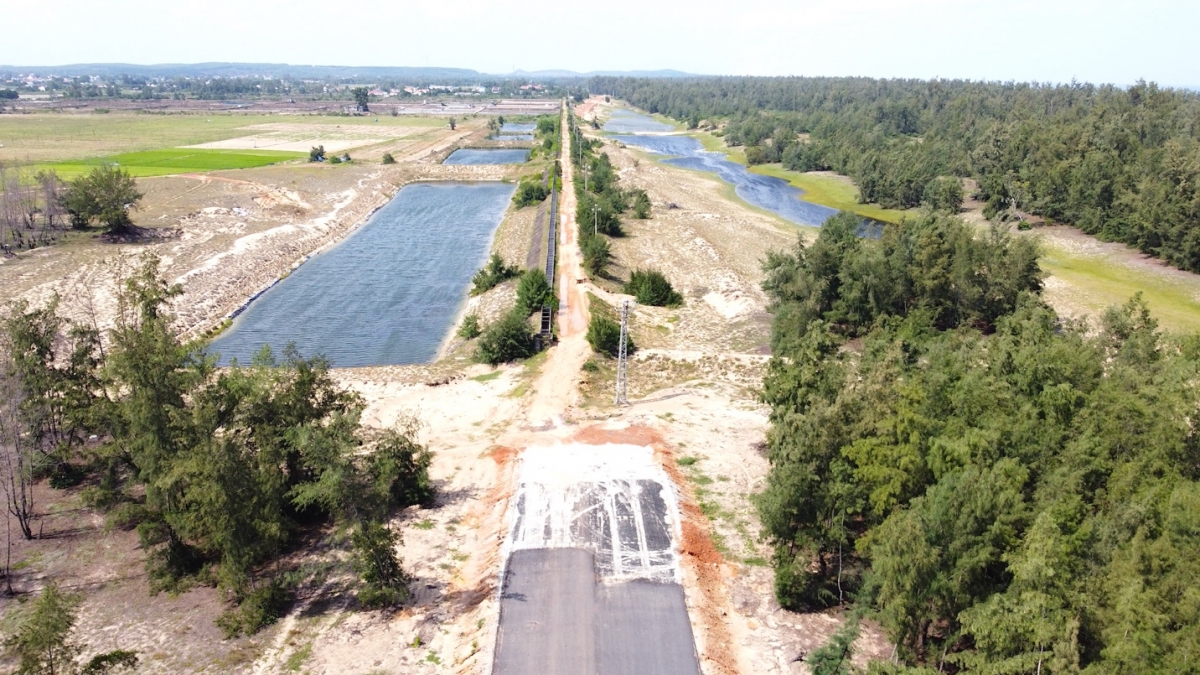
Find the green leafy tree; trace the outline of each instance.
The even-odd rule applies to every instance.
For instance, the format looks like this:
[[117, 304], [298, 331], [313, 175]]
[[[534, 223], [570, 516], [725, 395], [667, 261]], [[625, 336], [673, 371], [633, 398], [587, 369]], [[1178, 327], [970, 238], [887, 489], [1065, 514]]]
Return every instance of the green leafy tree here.
[[472, 279], [471, 295], [481, 295], [501, 283], [518, 275], [520, 271], [516, 266], [507, 265], [502, 257], [494, 252], [489, 259], [488, 263], [475, 274]]
[[326, 158], [326, 152], [323, 145], [311, 147], [308, 159], [309, 162], [323, 162]]
[[472, 313], [465, 316], [458, 331], [458, 336], [464, 339], [473, 339], [477, 337], [481, 334], [481, 329], [478, 314]]
[[52, 581], [42, 591], [21, 619], [15, 632], [4, 642], [11, 654], [17, 658], [19, 664], [16, 672], [22, 675], [54, 675], [75, 673], [74, 660], [81, 650], [78, 646], [69, 642], [68, 637], [75, 623], [78, 599], [59, 590]]
[[456, 121], [454, 117], [450, 117], [449, 120], [449, 126], [452, 131], [456, 129]]
[[403, 570], [395, 551], [400, 541], [399, 534], [378, 521], [364, 521], [353, 535], [354, 565], [364, 583], [357, 596], [360, 603], [369, 608], [383, 608], [401, 604], [409, 598], [408, 585], [409, 577]]
[[369, 112], [369, 103], [370, 99], [369, 90], [365, 87], [360, 86], [351, 89], [351, 93], [355, 101], [357, 110], [360, 112]]
[[528, 312], [518, 305], [508, 312], [498, 321], [487, 327], [479, 338], [476, 355], [477, 360], [493, 365], [530, 357], [535, 353], [535, 345], [528, 321]]
[[634, 296], [639, 303], [647, 305], [673, 307], [682, 304], [683, 300], [682, 296], [676, 292], [660, 271], [649, 269], [645, 270], [632, 270], [630, 279], [624, 286], [624, 292]]
[[619, 348], [620, 326], [617, 322], [599, 313], [593, 313], [589, 322], [586, 338], [589, 344], [595, 352], [616, 356]]
[[554, 304], [554, 294], [543, 270], [525, 270], [520, 279], [517, 289], [517, 307], [527, 317], [535, 311], [546, 305]]
[[396, 162], [394, 156], [389, 152], [385, 152], [382, 158], [382, 164], [386, 165], [395, 164]]
[[844, 625], [831, 638], [828, 642], [808, 655], [805, 661], [813, 675], [852, 675], [860, 671], [852, 665], [853, 645], [858, 636], [860, 628], [859, 618], [856, 614], [852, 614], [846, 618]]
[[108, 165], [97, 167], [90, 172], [71, 181], [62, 195], [61, 204], [70, 216], [72, 225], [77, 228], [87, 227], [92, 221], [97, 221], [111, 234], [123, 233], [132, 223], [128, 211], [135, 209], [143, 196], [137, 189], [135, 180], [123, 169]]
[[922, 202], [934, 210], [954, 214], [958, 213], [961, 208], [964, 198], [962, 186], [958, 179], [953, 177], [938, 177], [929, 182], [925, 188], [922, 198]]
[[604, 276], [611, 258], [610, 244], [604, 236], [583, 236], [581, 250], [583, 257], [584, 268], [591, 276]]

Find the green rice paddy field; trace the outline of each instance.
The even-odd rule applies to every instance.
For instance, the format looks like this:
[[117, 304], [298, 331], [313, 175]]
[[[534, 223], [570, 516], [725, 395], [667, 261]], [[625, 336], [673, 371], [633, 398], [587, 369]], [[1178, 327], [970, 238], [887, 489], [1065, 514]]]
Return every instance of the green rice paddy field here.
[[0, 114], [0, 162], [42, 164], [199, 144], [230, 139], [253, 134], [255, 125], [278, 124], [337, 126], [368, 126], [442, 127], [446, 122], [438, 118], [375, 116], [351, 117], [324, 115], [251, 115], [226, 113], [153, 115], [149, 114], [40, 113], [36, 114]]
[[83, 160], [43, 164], [39, 166], [55, 170], [61, 177], [69, 179], [88, 172], [100, 165], [116, 165], [136, 177], [144, 177], [232, 169], [253, 168], [306, 157], [306, 153], [282, 151], [258, 150], [233, 150], [174, 148], [125, 153]]

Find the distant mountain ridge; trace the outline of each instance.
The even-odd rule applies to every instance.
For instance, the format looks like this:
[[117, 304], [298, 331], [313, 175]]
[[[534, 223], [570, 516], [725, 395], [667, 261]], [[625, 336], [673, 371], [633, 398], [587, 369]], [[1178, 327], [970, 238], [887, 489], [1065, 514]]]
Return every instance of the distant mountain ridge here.
[[190, 64], [139, 64], [115, 63], [70, 64], [57, 66], [16, 66], [0, 65], [0, 75], [25, 74], [68, 76], [116, 76], [121, 75], [163, 77], [250, 77], [254, 76], [303, 78], [356, 77], [371, 77], [404, 79], [427, 78], [450, 81], [475, 80], [483, 78], [563, 79], [599, 76], [621, 76], [655, 78], [693, 77], [694, 75], [676, 70], [594, 71], [583, 73], [566, 70], [515, 71], [509, 74], [490, 74], [470, 69], [435, 67], [308, 65], [266, 63], [205, 62]]

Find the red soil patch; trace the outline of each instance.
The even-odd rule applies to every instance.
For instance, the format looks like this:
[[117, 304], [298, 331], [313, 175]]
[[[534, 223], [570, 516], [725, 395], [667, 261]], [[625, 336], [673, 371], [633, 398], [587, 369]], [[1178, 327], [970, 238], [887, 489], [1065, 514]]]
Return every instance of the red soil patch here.
[[516, 449], [504, 446], [495, 446], [489, 451], [488, 456], [500, 466], [504, 466], [517, 456], [518, 452]]
[[740, 672], [736, 655], [732, 650], [733, 638], [726, 621], [728, 598], [726, 578], [737, 574], [726, 566], [710, 535], [707, 517], [700, 510], [687, 482], [680, 471], [673, 451], [657, 430], [647, 426], [635, 425], [624, 429], [610, 430], [597, 427], [584, 428], [577, 432], [571, 440], [591, 444], [618, 443], [652, 447], [656, 459], [680, 491], [682, 518], [681, 558], [686, 576], [691, 578], [700, 592], [694, 599], [695, 624], [699, 629], [701, 659], [707, 662], [703, 672], [719, 675], [734, 674]]

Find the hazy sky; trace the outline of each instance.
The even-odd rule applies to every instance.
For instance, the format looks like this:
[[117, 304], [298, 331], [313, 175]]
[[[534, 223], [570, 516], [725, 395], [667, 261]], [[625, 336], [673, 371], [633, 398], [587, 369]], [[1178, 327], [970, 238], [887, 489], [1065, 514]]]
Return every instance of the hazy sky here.
[[623, 70], [671, 68], [704, 74], [821, 75], [1108, 82], [1126, 84], [1142, 78], [1176, 86], [1200, 86], [1200, 0], [691, 0], [527, 0], [503, 3], [480, 0], [288, 0], [0, 0], [5, 35], [0, 43], [0, 65], [50, 65], [89, 62], [171, 63], [229, 61], [340, 65], [448, 66], [502, 74], [517, 69]]

